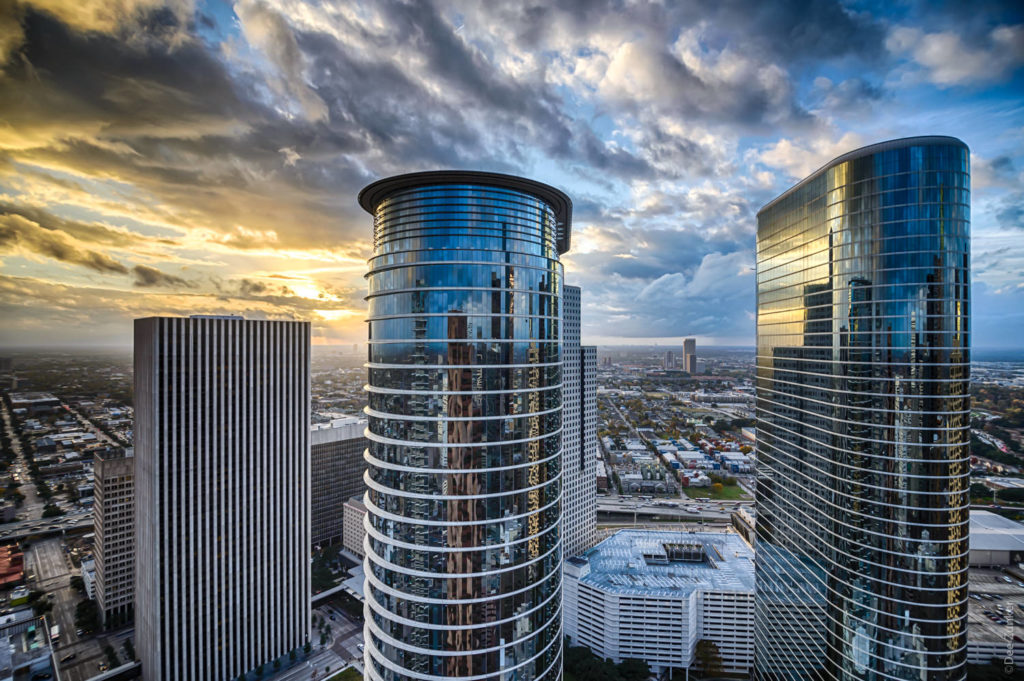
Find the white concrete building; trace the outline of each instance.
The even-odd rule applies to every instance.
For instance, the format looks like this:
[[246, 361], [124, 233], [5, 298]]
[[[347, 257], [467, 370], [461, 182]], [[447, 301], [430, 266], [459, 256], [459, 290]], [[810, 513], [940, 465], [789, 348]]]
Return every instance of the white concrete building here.
[[94, 560], [89, 559], [81, 562], [81, 572], [86, 598], [91, 600], [96, 598], [96, 582], [97, 578], [96, 565]]
[[344, 523], [343, 548], [360, 557], [365, 557], [364, 541], [366, 533], [364, 522], [366, 514], [366, 508], [360, 497], [354, 497], [344, 502]]
[[562, 316], [563, 360], [562, 478], [563, 484], [562, 512], [563, 556], [577, 555], [594, 545], [596, 530], [596, 487], [598, 447], [597, 432], [596, 378], [597, 362], [596, 346], [580, 346], [581, 310], [581, 291], [579, 287], [565, 286], [563, 290], [563, 312]]
[[147, 681], [220, 681], [237, 678], [303, 647], [310, 637], [310, 323], [304, 322], [260, 321], [206, 316], [186, 318], [148, 318], [135, 321], [135, 423], [137, 560], [136, 565], [136, 646]]
[[601, 658], [612, 658], [617, 664], [628, 658], [646, 660], [654, 673], [695, 668], [694, 650], [701, 639], [713, 641], [719, 649], [726, 673], [748, 673], [753, 662], [754, 573], [753, 550], [735, 533], [691, 533], [639, 530], [623, 530], [603, 541], [585, 555], [568, 559], [564, 567], [564, 629], [572, 645], [586, 646]]

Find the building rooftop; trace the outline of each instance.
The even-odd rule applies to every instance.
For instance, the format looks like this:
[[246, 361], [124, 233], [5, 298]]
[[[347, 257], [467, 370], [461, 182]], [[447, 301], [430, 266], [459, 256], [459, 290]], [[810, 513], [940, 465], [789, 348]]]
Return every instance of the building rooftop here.
[[531, 194], [549, 204], [554, 212], [558, 226], [557, 246], [560, 254], [566, 252], [570, 248], [572, 213], [572, 202], [568, 195], [552, 186], [522, 177], [491, 172], [458, 170], [438, 170], [411, 173], [380, 179], [363, 188], [358, 195], [359, 205], [371, 215], [375, 214], [378, 205], [391, 194], [416, 187], [447, 184], [492, 186]]
[[885, 151], [915, 146], [938, 145], [949, 145], [960, 146], [966, 149], [967, 145], [956, 137], [942, 136], [915, 136], [884, 141], [858, 148], [843, 154], [833, 159], [765, 205], [758, 211], [758, 215], [768, 210], [833, 167], [842, 163]]
[[311, 425], [311, 444], [315, 445], [363, 437], [367, 424], [367, 419], [351, 416], [333, 419], [328, 423], [317, 423]]
[[970, 514], [970, 549], [978, 550], [1024, 551], [1024, 525], [994, 513], [982, 510], [973, 510]]
[[754, 591], [754, 554], [750, 547], [735, 533], [700, 533], [642, 530], [623, 530], [603, 541], [580, 558], [568, 561], [579, 567], [589, 564], [589, 572], [579, 581], [605, 590], [627, 595], [681, 597], [695, 590]]
[[11, 392], [10, 397], [12, 404], [28, 404], [38, 402], [59, 402], [58, 398], [53, 394], [44, 392], [19, 392], [15, 393]]

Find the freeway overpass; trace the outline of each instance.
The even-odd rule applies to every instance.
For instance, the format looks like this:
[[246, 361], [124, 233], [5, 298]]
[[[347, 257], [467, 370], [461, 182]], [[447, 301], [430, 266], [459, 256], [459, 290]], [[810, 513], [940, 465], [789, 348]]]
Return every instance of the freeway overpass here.
[[65, 532], [78, 531], [93, 528], [93, 516], [90, 512], [55, 517], [21, 521], [0, 526], [0, 542], [4, 542], [24, 539], [32, 536], [41, 537], [53, 535], [59, 535]]
[[626, 497], [598, 498], [597, 513], [601, 520], [620, 518], [658, 518], [664, 520], [672, 520], [680, 522], [697, 521], [716, 521], [729, 522], [733, 511], [739, 506], [753, 510], [752, 502], [707, 502], [689, 501], [691, 502], [641, 501]]

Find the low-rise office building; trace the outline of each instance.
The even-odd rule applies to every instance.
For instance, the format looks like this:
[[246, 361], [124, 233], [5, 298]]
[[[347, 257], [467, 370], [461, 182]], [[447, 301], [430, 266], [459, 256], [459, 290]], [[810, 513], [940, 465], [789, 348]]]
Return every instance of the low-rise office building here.
[[313, 545], [342, 543], [344, 506], [347, 500], [356, 495], [362, 495], [366, 488], [363, 477], [366, 465], [363, 455], [367, 442], [364, 433], [367, 423], [366, 418], [346, 417], [333, 420], [324, 424], [313, 424], [311, 434], [311, 512], [312, 518], [311, 539]]
[[586, 646], [601, 658], [610, 658], [617, 663], [630, 658], [646, 661], [654, 673], [696, 668], [695, 653], [698, 641], [711, 640], [719, 648], [725, 673], [748, 673], [753, 661], [754, 570], [752, 549], [735, 533], [695, 533], [623, 529], [580, 557], [567, 559], [564, 570], [564, 627], [571, 644]]
[[0, 616], [0, 681], [14, 681], [24, 679], [49, 679], [54, 675], [53, 654], [50, 635], [47, 629], [46, 620], [43, 616], [33, 616], [30, 610]]

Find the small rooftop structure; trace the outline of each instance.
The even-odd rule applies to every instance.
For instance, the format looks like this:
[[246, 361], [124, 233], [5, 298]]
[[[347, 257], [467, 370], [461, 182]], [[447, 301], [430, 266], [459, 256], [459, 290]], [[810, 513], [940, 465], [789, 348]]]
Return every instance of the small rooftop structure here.
[[332, 419], [329, 423], [317, 423], [311, 425], [311, 444], [315, 445], [363, 437], [367, 424], [367, 419], [353, 416]]

